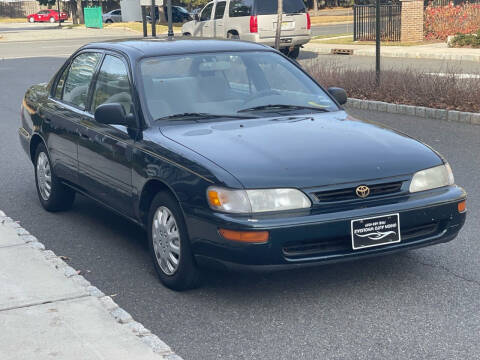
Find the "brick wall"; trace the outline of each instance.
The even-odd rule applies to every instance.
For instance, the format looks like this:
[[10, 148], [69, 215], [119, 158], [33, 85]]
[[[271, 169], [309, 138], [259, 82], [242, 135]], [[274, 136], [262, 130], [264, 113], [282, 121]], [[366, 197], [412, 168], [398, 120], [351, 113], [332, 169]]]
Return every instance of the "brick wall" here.
[[402, 0], [401, 27], [401, 42], [415, 42], [424, 40], [423, 39], [424, 7], [424, 0]]

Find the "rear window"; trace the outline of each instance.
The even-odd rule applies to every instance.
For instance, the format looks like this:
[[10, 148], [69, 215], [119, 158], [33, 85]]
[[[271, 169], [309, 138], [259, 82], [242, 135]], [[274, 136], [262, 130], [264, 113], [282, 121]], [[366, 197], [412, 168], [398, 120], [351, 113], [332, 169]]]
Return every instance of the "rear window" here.
[[[269, 15], [278, 13], [278, 0], [255, 0], [255, 14], [260, 15]], [[287, 14], [301, 13], [305, 13], [305, 6], [302, 0], [283, 0], [283, 12]]]

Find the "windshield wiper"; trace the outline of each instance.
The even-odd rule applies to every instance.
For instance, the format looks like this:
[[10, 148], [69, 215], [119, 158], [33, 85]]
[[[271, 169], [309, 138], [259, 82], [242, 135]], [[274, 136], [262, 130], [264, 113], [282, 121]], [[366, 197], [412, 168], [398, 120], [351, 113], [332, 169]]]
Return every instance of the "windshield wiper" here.
[[239, 110], [238, 113], [245, 112], [257, 111], [266, 110], [285, 110], [283, 109], [290, 110], [304, 110], [302, 109], [310, 110], [314, 110], [318, 112], [329, 112], [329, 110], [328, 109], [310, 106], [295, 105], [281, 104], [270, 104], [268, 105], [263, 105]]
[[169, 115], [164, 117], [158, 118], [154, 121], [165, 120], [172, 120], [188, 118], [203, 118], [201, 119], [210, 118], [229, 118], [244, 119], [253, 118], [250, 116], [245, 116], [229, 114], [216, 114], [196, 112], [185, 112], [187, 113], [182, 113]]

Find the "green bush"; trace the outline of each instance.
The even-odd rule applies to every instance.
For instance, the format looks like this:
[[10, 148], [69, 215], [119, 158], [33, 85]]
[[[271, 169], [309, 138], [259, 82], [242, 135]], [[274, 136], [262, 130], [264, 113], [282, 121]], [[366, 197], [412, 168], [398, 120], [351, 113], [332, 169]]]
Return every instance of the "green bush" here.
[[451, 46], [454, 47], [467, 47], [480, 48], [480, 29], [479, 29], [476, 34], [457, 34], [453, 39], [451, 42]]

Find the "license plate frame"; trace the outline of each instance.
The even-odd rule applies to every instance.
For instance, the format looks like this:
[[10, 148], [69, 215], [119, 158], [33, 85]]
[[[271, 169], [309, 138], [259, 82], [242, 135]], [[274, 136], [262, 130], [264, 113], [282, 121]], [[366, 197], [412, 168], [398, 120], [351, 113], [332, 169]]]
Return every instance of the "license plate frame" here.
[[401, 230], [399, 213], [394, 213], [392, 214], [382, 215], [365, 218], [355, 219], [350, 221], [351, 229], [352, 250], [357, 250], [397, 243], [401, 242]]

